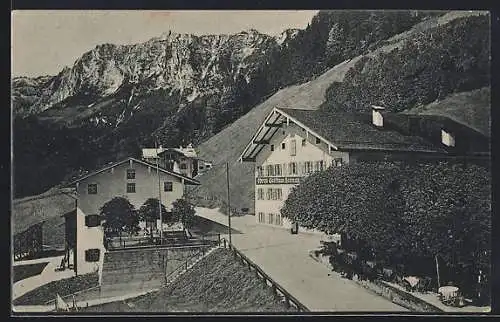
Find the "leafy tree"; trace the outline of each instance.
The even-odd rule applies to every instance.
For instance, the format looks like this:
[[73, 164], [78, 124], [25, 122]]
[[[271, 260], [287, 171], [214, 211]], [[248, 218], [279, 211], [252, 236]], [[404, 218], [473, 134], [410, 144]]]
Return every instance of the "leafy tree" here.
[[104, 224], [103, 224], [106, 237], [118, 234], [120, 238], [120, 244], [123, 231], [134, 232], [138, 230], [138, 219], [137, 212], [127, 198], [123, 197], [115, 197], [104, 204], [101, 208], [100, 213], [104, 220]]
[[177, 222], [181, 222], [185, 229], [189, 232], [189, 229], [194, 225], [195, 221], [195, 211], [193, 206], [189, 202], [184, 199], [178, 199], [172, 203], [172, 207], [171, 211], [173, 216]]
[[[156, 220], [160, 219], [159, 208], [159, 200], [156, 198], [149, 198], [143, 204], [138, 211], [139, 219], [146, 222], [146, 226], [150, 229], [151, 237], [153, 237], [153, 228], [156, 228]], [[161, 210], [163, 215], [167, 214], [165, 206], [161, 203]]]

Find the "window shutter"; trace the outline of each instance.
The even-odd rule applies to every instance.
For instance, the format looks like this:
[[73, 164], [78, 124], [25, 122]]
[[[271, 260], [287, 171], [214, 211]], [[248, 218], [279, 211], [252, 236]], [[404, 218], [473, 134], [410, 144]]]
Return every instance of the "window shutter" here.
[[92, 214], [94, 215], [89, 215], [85, 216], [85, 225], [88, 227], [95, 227], [100, 226], [100, 216], [96, 214]]
[[100, 249], [89, 249], [85, 251], [85, 261], [90, 262], [97, 262], [99, 261], [100, 253]]

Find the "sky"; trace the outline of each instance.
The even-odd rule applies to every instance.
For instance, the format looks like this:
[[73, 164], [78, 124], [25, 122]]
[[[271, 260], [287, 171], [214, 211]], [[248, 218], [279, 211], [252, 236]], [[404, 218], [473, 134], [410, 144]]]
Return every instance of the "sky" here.
[[278, 34], [288, 28], [305, 28], [317, 11], [308, 10], [304, 11], [291, 10], [273, 11], [228, 11], [144, 11], [136, 10], [102, 11], [90, 10], [68, 11], [22, 10], [12, 12], [12, 24], [11, 47], [12, 59], [11, 72], [13, 76], [28, 76], [55, 75], [66, 66], [71, 66], [82, 54], [103, 43], [127, 44], [144, 42], [170, 30], [177, 33], [202, 34], [231, 34], [252, 28], [267, 34]]

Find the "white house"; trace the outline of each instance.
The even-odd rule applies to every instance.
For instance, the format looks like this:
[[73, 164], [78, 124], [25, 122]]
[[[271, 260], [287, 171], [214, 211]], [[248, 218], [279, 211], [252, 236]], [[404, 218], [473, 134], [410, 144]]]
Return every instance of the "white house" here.
[[75, 180], [67, 185], [75, 189], [77, 198], [76, 209], [66, 214], [66, 233], [67, 239], [77, 241], [73, 242], [74, 268], [77, 274], [83, 274], [97, 270], [102, 267], [105, 249], [104, 244], [104, 232], [101, 223], [100, 210], [103, 205], [115, 197], [126, 197], [135, 208], [139, 209], [148, 198], [159, 198], [169, 212], [173, 201], [183, 197], [185, 185], [199, 185], [198, 181], [178, 173], [173, 172], [145, 161], [132, 158], [126, 159], [109, 165]]
[[442, 147], [435, 145], [421, 137], [403, 134], [386, 127], [383, 118], [383, 108], [374, 106], [371, 114], [351, 113], [333, 113], [320, 111], [274, 108], [257, 130], [239, 158], [240, 162], [255, 162], [255, 213], [257, 223], [290, 229], [299, 227], [280, 216], [280, 211], [292, 188], [300, 183], [302, 178], [314, 172], [323, 170], [331, 166], [340, 166], [361, 160], [380, 160], [425, 157], [445, 153]]

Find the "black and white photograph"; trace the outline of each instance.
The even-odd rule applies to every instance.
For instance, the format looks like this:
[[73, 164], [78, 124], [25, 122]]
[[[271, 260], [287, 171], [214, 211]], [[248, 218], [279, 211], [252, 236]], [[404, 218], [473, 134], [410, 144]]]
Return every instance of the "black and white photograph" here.
[[92, 315], [115, 314], [212, 315], [223, 314], [248, 315], [381, 314], [484, 314], [492, 312], [492, 279], [491, 71], [491, 11], [473, 10], [11, 10], [11, 148], [10, 279], [11, 315]]

